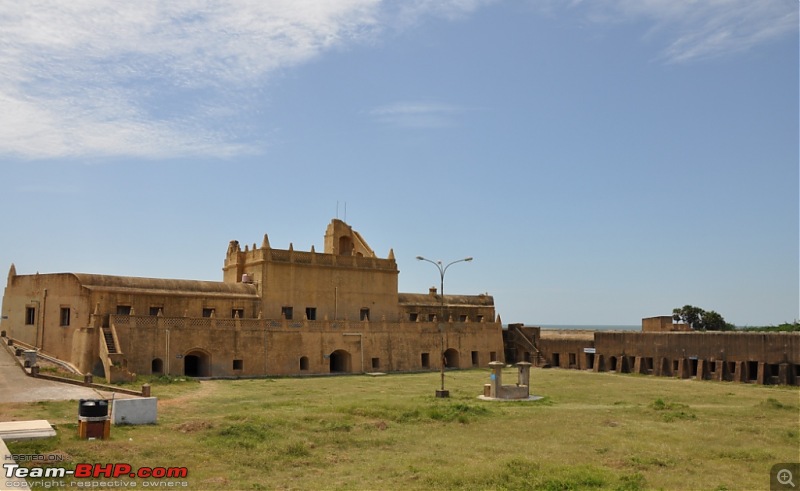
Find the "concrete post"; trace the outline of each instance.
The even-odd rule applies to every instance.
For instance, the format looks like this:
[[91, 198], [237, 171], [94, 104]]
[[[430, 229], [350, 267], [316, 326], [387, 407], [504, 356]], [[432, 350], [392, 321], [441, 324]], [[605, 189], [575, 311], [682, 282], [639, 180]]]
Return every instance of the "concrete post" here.
[[530, 393], [530, 377], [531, 363], [527, 362], [518, 362], [517, 364], [519, 372], [518, 375], [518, 385], [526, 387], [525, 394], [525, 398], [529, 397]]
[[93, 382], [93, 375], [90, 373], [86, 373], [84, 376], [84, 385], [91, 385]]
[[522, 361], [517, 363], [516, 364], [519, 370], [518, 375], [518, 385], [529, 386], [530, 378], [531, 363]]
[[151, 388], [150, 384], [143, 384], [142, 387], [142, 397], [151, 397]]
[[489, 365], [492, 370], [492, 374], [490, 375], [491, 385], [491, 397], [495, 398], [499, 398], [500, 396], [502, 384], [502, 370], [504, 366], [503, 362], [496, 361], [494, 362], [490, 362]]

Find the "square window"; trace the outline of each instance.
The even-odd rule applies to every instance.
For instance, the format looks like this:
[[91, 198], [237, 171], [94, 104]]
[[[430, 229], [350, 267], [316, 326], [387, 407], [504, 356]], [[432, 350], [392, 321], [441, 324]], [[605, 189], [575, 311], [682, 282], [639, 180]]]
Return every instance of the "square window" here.
[[369, 321], [370, 309], [368, 308], [362, 308], [360, 311], [360, 320], [363, 321]]
[[233, 362], [233, 370], [242, 370], [243, 368], [243, 360], [239, 359], [234, 359]]
[[428, 320], [429, 322], [433, 322], [436, 318], [436, 314], [432, 313], [428, 314]]
[[131, 311], [132, 307], [129, 305], [118, 305], [116, 311], [117, 315], [131, 315]]
[[158, 306], [151, 306], [149, 309], [149, 315], [152, 316], [158, 316], [160, 310], [161, 312], [162, 310], [162, 316], [163, 314], [162, 307]]
[[305, 309], [306, 315], [306, 319], [309, 320], [316, 320], [316, 308], [312, 307], [308, 307]]
[[410, 313], [409, 315], [409, 319], [411, 322], [415, 322], [418, 320], [419, 314], [417, 313]]
[[203, 308], [202, 313], [202, 317], [209, 318], [213, 316], [215, 316], [215, 309], [213, 308]]
[[466, 322], [467, 320], [467, 315], [460, 315], [459, 318], [459, 322]]
[[68, 307], [61, 307], [60, 312], [60, 326], [65, 327], [70, 325], [70, 321], [71, 309]]
[[281, 316], [287, 320], [292, 320], [293, 316], [293, 307], [289, 306], [285, 306], [281, 308]]
[[430, 357], [429, 353], [422, 353], [421, 356], [421, 364], [423, 368], [429, 368], [430, 366]]
[[231, 318], [235, 318], [238, 316], [239, 319], [244, 318], [244, 309], [232, 309], [231, 312]]

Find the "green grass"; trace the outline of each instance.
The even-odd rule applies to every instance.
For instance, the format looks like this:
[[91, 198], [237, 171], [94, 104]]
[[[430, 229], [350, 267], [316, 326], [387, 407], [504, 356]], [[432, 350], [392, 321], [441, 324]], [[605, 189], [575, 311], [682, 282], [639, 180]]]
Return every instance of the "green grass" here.
[[[56, 425], [59, 435], [50, 439], [8, 444], [13, 453], [61, 453], [69, 464], [127, 462], [134, 466], [188, 466], [190, 489], [434, 489], [551, 490], [590, 489], [763, 489], [769, 486], [769, 469], [774, 463], [797, 461], [799, 444], [798, 407], [800, 392], [796, 387], [777, 387], [575, 371], [576, 370], [533, 370], [531, 391], [546, 398], [535, 402], [484, 402], [476, 399], [489, 379], [489, 370], [454, 371], [446, 373], [450, 399], [435, 399], [439, 373], [211, 381], [199, 382], [179, 379], [151, 380], [153, 395], [159, 397], [158, 425], [113, 427], [109, 441], [78, 441], [76, 401], [0, 405], [0, 419], [47, 419]], [[505, 377], [513, 381], [517, 371], [508, 369]]]

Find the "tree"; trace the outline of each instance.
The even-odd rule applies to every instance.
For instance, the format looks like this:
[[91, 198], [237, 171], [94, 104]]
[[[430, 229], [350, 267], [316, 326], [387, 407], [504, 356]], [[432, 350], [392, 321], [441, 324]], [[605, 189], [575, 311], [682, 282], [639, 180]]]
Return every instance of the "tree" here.
[[701, 322], [701, 317], [704, 312], [701, 308], [690, 305], [685, 305], [684, 307], [673, 309], [673, 320], [677, 322], [683, 322], [695, 330], [702, 329]]
[[706, 311], [701, 308], [690, 305], [685, 305], [684, 307], [673, 309], [673, 319], [677, 322], [681, 321], [691, 326], [692, 330], [704, 330], [719, 331], [732, 330], [734, 326], [726, 322], [720, 314], [714, 311]]

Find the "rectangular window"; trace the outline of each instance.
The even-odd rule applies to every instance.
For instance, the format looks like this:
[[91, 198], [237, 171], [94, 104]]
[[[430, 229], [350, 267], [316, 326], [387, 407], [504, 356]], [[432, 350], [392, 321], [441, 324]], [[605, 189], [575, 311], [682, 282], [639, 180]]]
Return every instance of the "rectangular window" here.
[[202, 313], [202, 317], [209, 318], [213, 316], [215, 316], [215, 309], [213, 308], [203, 308]]
[[293, 316], [293, 307], [289, 306], [285, 306], [281, 308], [281, 316], [287, 320], [292, 320]]
[[418, 319], [418, 313], [410, 313], [409, 316], [409, 320], [412, 322], [416, 322]]
[[316, 308], [312, 307], [308, 307], [305, 309], [307, 321], [308, 320], [316, 320]]
[[484, 318], [484, 316], [482, 315], [477, 315], [476, 320], [477, 318], [477, 322], [483, 322]]
[[370, 308], [362, 308], [360, 311], [360, 320], [363, 321], [369, 321]]
[[436, 314], [432, 313], [429, 313], [428, 316], [428, 320], [429, 322], [433, 322], [436, 318]]
[[429, 368], [430, 366], [430, 357], [429, 353], [422, 353], [421, 356], [421, 364], [423, 368]]
[[232, 309], [231, 312], [231, 318], [235, 318], [238, 316], [239, 319], [244, 318], [244, 309]]
[[234, 359], [233, 362], [233, 370], [242, 370], [243, 368], [243, 360], [239, 359]]
[[159, 311], [162, 311], [162, 316], [163, 314], [163, 312], [162, 307], [158, 306], [151, 306], [149, 309], [149, 315], [152, 316], [157, 316], [159, 315]]
[[34, 325], [36, 321], [36, 309], [33, 307], [26, 307], [25, 322], [26, 325]]
[[498, 361], [497, 360], [497, 356], [496, 352], [492, 351], [491, 353], [490, 351], [490, 362]]
[[467, 315], [460, 315], [459, 318], [459, 322], [466, 322], [467, 320]]
[[60, 312], [60, 326], [65, 327], [69, 326], [70, 324], [70, 319], [71, 309], [68, 307], [61, 307]]
[[131, 306], [129, 305], [118, 305], [116, 311], [117, 315], [131, 315]]
[[372, 369], [379, 369], [380, 367], [380, 359], [378, 358], [372, 358]]

